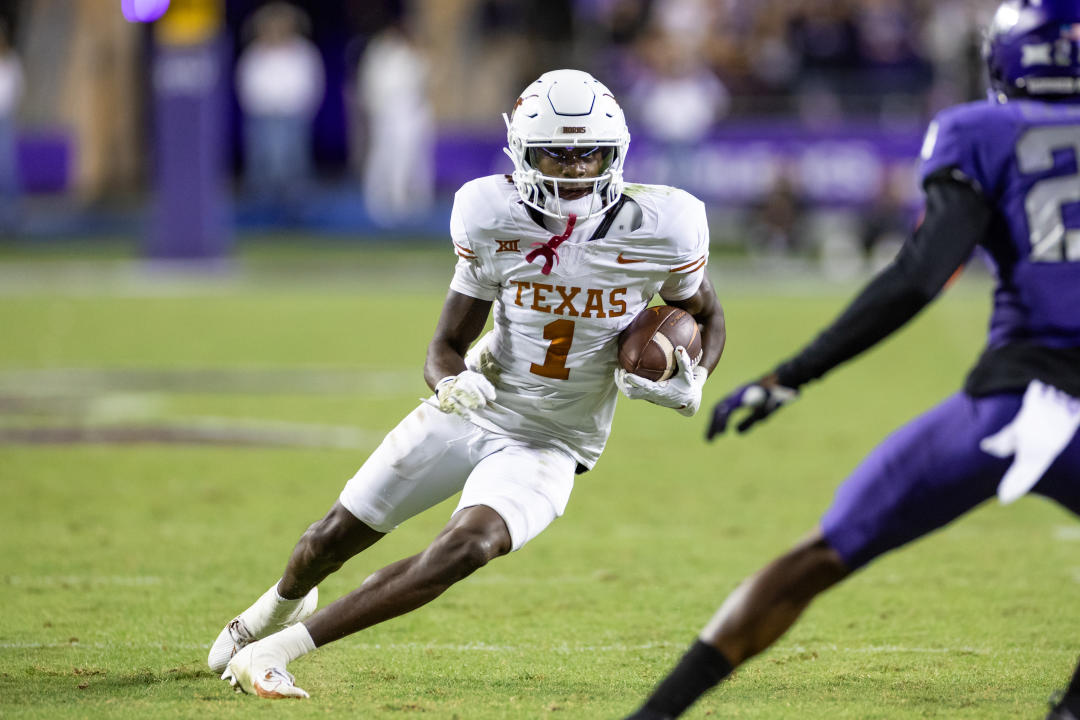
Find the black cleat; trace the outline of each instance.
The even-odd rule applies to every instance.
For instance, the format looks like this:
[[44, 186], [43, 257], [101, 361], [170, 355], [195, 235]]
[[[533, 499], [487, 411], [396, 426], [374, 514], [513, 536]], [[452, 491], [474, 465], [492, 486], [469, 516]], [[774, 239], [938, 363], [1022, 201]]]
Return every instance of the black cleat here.
[[1061, 692], [1057, 692], [1050, 698], [1051, 709], [1044, 720], [1080, 720], [1080, 717], [1065, 705], [1065, 693]]

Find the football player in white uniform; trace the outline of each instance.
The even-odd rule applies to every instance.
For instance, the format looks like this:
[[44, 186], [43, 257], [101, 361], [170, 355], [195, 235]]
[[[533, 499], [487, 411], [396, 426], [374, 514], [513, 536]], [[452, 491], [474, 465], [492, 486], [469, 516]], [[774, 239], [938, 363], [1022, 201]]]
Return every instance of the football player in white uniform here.
[[[280, 580], [221, 631], [208, 656], [209, 667], [241, 690], [264, 697], [307, 697], [286, 670], [287, 663], [319, 646], [424, 605], [492, 559], [522, 547], [564, 512], [576, 474], [593, 467], [608, 437], [618, 391], [691, 415], [699, 408], [704, 380], [720, 359], [725, 340], [723, 312], [705, 271], [709, 238], [703, 203], [681, 190], [662, 186], [624, 185], [621, 174], [630, 138], [622, 111], [607, 88], [583, 71], [561, 70], [546, 73], [522, 93], [506, 123], [513, 176], [487, 176], [466, 184], [456, 195], [450, 229], [458, 264], [424, 364], [425, 380], [436, 392], [396, 426], [347, 484], [328, 514], [303, 533]], [[697, 365], [679, 348], [677, 374], [661, 383], [626, 374], [617, 365], [617, 335], [656, 295], [689, 311], [702, 326], [702, 357]], [[460, 501], [448, 524], [424, 551], [374, 572], [360, 587], [315, 614], [317, 583], [404, 521], [460, 491]], [[495, 328], [468, 352], [493, 311]]]

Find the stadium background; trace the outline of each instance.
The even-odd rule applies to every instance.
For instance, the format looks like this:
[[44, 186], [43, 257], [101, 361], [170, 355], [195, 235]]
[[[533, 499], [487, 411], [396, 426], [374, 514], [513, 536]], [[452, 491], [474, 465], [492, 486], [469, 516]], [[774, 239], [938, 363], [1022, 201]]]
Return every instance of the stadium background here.
[[[9, 0], [0, 3], [24, 71], [24, 90], [15, 115], [19, 193], [2, 200], [0, 259], [0, 716], [27, 718], [249, 716], [253, 699], [234, 697], [203, 669], [206, 648], [221, 624], [271, 582], [298, 534], [323, 511], [382, 434], [426, 392], [419, 366], [453, 266], [445, 232], [453, 190], [475, 174], [507, 171], [500, 114], [529, 80], [548, 67], [581, 66], [609, 84], [626, 109], [632, 131], [628, 179], [681, 184], [707, 200], [713, 234], [712, 276], [728, 313], [730, 345], [706, 391], [705, 406], [800, 346], [894, 250], [920, 211], [913, 171], [925, 123], [940, 106], [983, 96], [977, 34], [993, 1], [434, 0], [413, 3], [354, 0], [298, 3], [325, 70], [325, 90], [312, 121], [310, 180], [279, 202], [253, 192], [234, 72], [253, 31], [256, 0], [174, 0], [166, 18], [151, 26], [126, 23], [115, 0]], [[291, 667], [314, 700], [273, 709], [290, 718], [345, 712], [380, 718], [619, 718], [649, 690], [732, 586], [814, 524], [839, 481], [884, 434], [957, 388], [983, 341], [990, 281], [977, 261], [943, 298], [897, 337], [813, 387], [791, 408], [747, 437], [702, 443], [703, 418], [684, 420], [644, 404], [621, 403], [610, 447], [598, 467], [580, 479], [566, 516], [519, 555], [495, 563], [427, 608], [334, 644]], [[1076, 660], [1077, 524], [1057, 508], [1027, 498], [1006, 510], [990, 504], [939, 535], [887, 558], [822, 599], [776, 647], [698, 705], [687, 717], [932, 718], [1034, 718]], [[370, 48], [400, 24], [428, 69], [423, 100], [432, 113], [430, 203], [420, 190], [399, 214], [374, 201], [389, 175], [365, 176], [375, 122], [357, 76]], [[380, 566], [424, 547], [451, 509], [444, 505], [416, 518], [322, 584], [323, 598], [336, 598]]]
[[[521, 89], [546, 68], [569, 66], [587, 69], [607, 83], [625, 106], [633, 137], [627, 177], [684, 186], [711, 204], [718, 241], [749, 251], [767, 247], [815, 253], [836, 228], [794, 227], [804, 216], [820, 220], [820, 210], [839, 210], [831, 216], [848, 236], [874, 235], [866, 210], [883, 226], [908, 223], [918, 203], [912, 167], [927, 119], [944, 105], [983, 96], [978, 33], [994, 4], [988, 0], [933, 2], [810, 0], [798, 3], [683, 0], [451, 0], [435, 3], [388, 0], [297, 3], [306, 13], [304, 33], [319, 47], [327, 86], [313, 118], [310, 145], [317, 187], [292, 214], [267, 212], [243, 193], [244, 129], [234, 76], [237, 59], [252, 38], [252, 20], [261, 0], [220, 2], [189, 2], [211, 16], [214, 70], [222, 81], [218, 111], [224, 126], [220, 154], [229, 215], [240, 234], [283, 228], [361, 236], [382, 232], [364, 201], [364, 168], [373, 122], [359, 76], [366, 50], [392, 26], [406, 29], [419, 62], [426, 66], [424, 101], [435, 123], [429, 143], [436, 202], [415, 207], [390, 224], [434, 238], [443, 233], [450, 195], [463, 182], [480, 174], [507, 170], [501, 114]], [[20, 172], [28, 197], [18, 235], [23, 238], [92, 232], [134, 235], [144, 232], [162, 138], [154, 135], [171, 47], [152, 27], [128, 24], [109, 0], [6, 2], [0, 12], [9, 19], [24, 67], [26, 91], [18, 108]], [[383, 54], [387, 74], [411, 72]]]

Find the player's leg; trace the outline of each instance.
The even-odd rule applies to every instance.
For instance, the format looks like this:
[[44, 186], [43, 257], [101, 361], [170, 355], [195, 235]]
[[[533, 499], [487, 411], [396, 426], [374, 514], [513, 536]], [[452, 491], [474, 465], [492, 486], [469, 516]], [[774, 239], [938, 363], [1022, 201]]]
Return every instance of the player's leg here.
[[493, 559], [521, 547], [564, 511], [572, 487], [576, 461], [558, 450], [530, 449], [514, 445], [488, 453], [482, 443], [475, 443], [471, 450], [480, 458], [466, 482], [459, 505], [451, 520], [425, 551], [392, 564], [369, 576], [359, 588], [299, 624], [245, 647], [230, 664], [225, 676], [243, 689], [268, 697], [277, 697], [269, 692], [263, 692], [256, 681], [270, 672], [274, 678], [289, 677], [285, 667], [288, 662], [327, 643], [423, 606]]
[[651, 720], [677, 717], [703, 694], [729, 674], [733, 668], [770, 646], [791, 627], [813, 598], [877, 556], [941, 527], [994, 494], [997, 483], [1009, 463], [981, 452], [978, 442], [1010, 421], [1019, 406], [1019, 395], [976, 400], [959, 393], [897, 431], [876, 448], [840, 487], [820, 529], [740, 585], [724, 603], [677, 666], [658, 687], [633, 720]]
[[222, 673], [233, 656], [246, 645], [310, 617], [317, 604], [317, 584], [352, 557], [373, 544], [401, 522], [447, 498], [461, 488], [472, 467], [463, 440], [478, 429], [459, 417], [448, 415], [422, 404], [393, 429], [343, 489], [338, 501], [322, 519], [310, 526], [295, 545], [282, 577], [251, 606], [227, 624], [213, 644], [207, 660], [212, 671]]
[[484, 456], [470, 474], [454, 516], [430, 545], [420, 553], [387, 566], [368, 577], [361, 586], [305, 621], [315, 645], [319, 646], [424, 605], [496, 557], [521, 547], [563, 512], [572, 487], [575, 461], [558, 450], [537, 450], [512, 446]]
[[260, 638], [304, 620], [315, 611], [318, 601], [317, 585], [327, 576], [341, 567], [346, 560], [373, 544], [384, 535], [358, 519], [342, 506], [340, 502], [336, 502], [330, 511], [320, 520], [309, 527], [295, 546], [282, 577], [251, 605], [227, 624], [214, 642], [208, 655], [208, 665], [212, 671], [219, 674], [224, 671], [230, 659], [244, 646]]
[[475, 506], [456, 514], [426, 550], [387, 566], [368, 577], [360, 587], [320, 610], [308, 619], [242, 648], [230, 662], [222, 677], [240, 690], [269, 699], [308, 697], [307, 693], [295, 685], [293, 676], [285, 670], [289, 663], [321, 646], [375, 624], [411, 611], [433, 600], [454, 584], [494, 558], [510, 551], [510, 537], [502, 518], [489, 507]]
[[424, 551], [384, 567], [367, 578], [361, 586], [309, 618], [305, 623], [315, 645], [320, 646], [378, 623], [414, 610], [432, 601], [452, 586], [495, 558], [510, 551], [511, 540], [503, 519], [491, 507], [474, 506], [457, 513]]
[[726, 600], [677, 665], [657, 687], [645, 704], [627, 720], [666, 720], [677, 717], [706, 692], [724, 679], [742, 662], [768, 647], [790, 628], [812, 599], [850, 574], [850, 570], [839, 555], [827, 543], [820, 529], [816, 529], [811, 535], [742, 583]]
[[326, 515], [307, 529], [294, 548], [281, 579], [271, 587], [250, 606], [226, 625], [215, 641], [208, 656], [208, 665], [213, 672], [220, 674], [234, 655], [247, 644], [306, 619], [315, 611], [318, 603], [317, 585], [326, 577], [339, 569], [347, 560], [373, 544], [385, 535], [361, 521], [339, 503], [335, 503]]
[[337, 501], [324, 517], [309, 527], [300, 538], [293, 550], [277, 588], [283, 598], [299, 598], [315, 587], [325, 578], [342, 567], [346, 561], [384, 537], [385, 533], [371, 527], [359, 519]]

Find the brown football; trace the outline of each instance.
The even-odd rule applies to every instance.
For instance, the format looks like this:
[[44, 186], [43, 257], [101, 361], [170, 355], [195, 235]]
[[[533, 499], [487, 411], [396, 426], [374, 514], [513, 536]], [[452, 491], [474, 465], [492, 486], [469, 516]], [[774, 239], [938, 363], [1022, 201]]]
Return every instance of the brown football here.
[[655, 381], [666, 380], [672, 376], [677, 369], [674, 349], [680, 346], [684, 347], [695, 365], [700, 360], [702, 351], [700, 330], [696, 321], [689, 313], [677, 307], [666, 305], [659, 305], [647, 308], [635, 317], [629, 325], [620, 333], [618, 345], [618, 360], [622, 368], [631, 373]]

